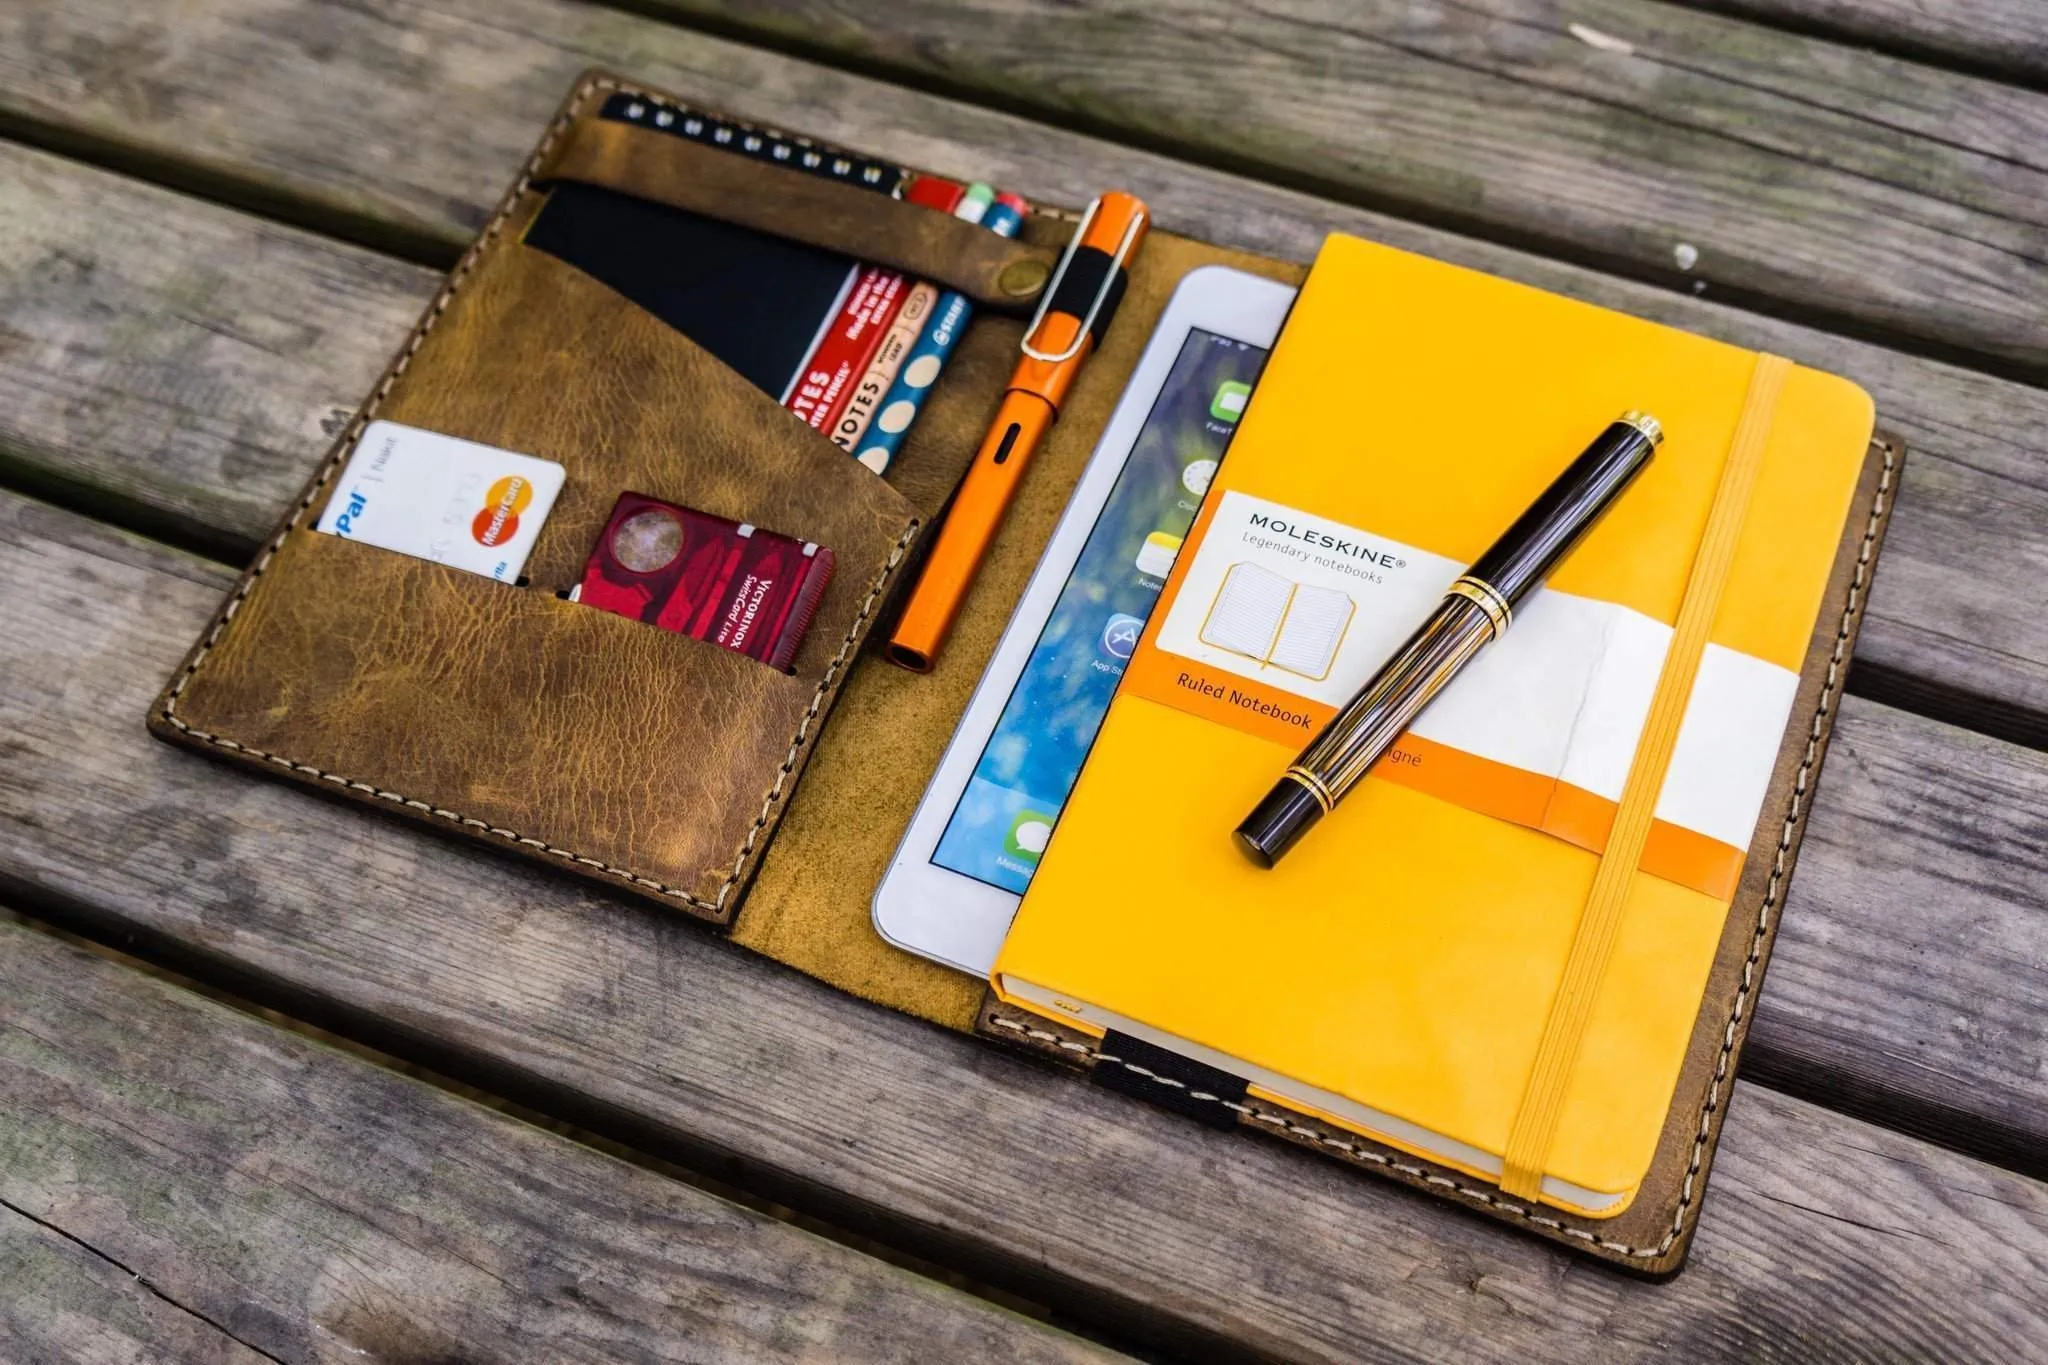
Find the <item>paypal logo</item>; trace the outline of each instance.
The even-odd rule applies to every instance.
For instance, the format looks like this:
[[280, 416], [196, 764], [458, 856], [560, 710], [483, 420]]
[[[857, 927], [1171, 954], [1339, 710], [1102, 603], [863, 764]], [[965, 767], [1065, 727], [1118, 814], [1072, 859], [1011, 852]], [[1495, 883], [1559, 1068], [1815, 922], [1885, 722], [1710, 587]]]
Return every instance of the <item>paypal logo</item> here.
[[333, 529], [336, 533], [345, 537], [352, 534], [354, 519], [360, 516], [367, 506], [365, 496], [358, 491], [351, 490], [348, 496], [348, 504], [335, 520]]

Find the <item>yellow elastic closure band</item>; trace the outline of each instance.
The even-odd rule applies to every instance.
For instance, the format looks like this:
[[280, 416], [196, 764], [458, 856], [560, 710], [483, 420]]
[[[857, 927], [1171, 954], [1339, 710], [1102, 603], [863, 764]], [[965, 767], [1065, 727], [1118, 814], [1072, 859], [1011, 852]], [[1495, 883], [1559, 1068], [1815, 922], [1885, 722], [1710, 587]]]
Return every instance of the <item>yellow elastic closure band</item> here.
[[1537, 1050], [1535, 1064], [1507, 1141], [1500, 1186], [1510, 1196], [1537, 1200], [1566, 1093], [1653, 822], [1656, 806], [1743, 526], [1779, 394], [1791, 363], [1779, 357], [1760, 353], [1674, 627], [1672, 640], [1595, 879]]

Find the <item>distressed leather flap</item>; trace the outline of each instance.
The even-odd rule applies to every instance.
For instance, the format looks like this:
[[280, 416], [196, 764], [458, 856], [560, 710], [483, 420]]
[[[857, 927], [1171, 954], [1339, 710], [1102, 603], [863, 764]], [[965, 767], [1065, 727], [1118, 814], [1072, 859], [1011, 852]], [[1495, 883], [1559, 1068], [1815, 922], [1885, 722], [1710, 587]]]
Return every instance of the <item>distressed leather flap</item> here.
[[569, 180], [615, 190], [811, 245], [956, 289], [982, 306], [1013, 310], [1034, 304], [1050, 276], [1053, 254], [1049, 249], [1006, 238], [953, 215], [790, 168], [747, 160], [722, 149], [689, 142], [634, 124], [590, 118], [575, 123], [543, 162], [538, 181]]

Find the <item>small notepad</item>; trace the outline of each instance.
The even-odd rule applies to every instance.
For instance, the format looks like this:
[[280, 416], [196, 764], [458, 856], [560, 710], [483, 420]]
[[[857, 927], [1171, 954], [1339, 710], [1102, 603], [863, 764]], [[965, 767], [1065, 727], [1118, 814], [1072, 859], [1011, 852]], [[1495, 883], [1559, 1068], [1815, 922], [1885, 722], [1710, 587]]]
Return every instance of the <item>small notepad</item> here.
[[1350, 596], [1334, 589], [1295, 582], [1257, 564], [1245, 562], [1230, 567], [1199, 635], [1204, 642], [1312, 680], [1326, 678], [1356, 607]]

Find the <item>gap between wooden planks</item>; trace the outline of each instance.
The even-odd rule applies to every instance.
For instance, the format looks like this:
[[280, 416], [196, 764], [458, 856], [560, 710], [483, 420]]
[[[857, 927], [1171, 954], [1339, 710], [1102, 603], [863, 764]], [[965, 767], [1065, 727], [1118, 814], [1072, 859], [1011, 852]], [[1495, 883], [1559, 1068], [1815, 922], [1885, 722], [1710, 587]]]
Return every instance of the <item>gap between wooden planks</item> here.
[[2037, 89], [2048, 89], [2048, 10], [2033, 0], [1896, 0], [1690, 0], [1695, 7], [1745, 17], [1763, 23], [1882, 51], [1901, 59], [1943, 66]]
[[[0, 494], [0, 568], [21, 610], [0, 665], [0, 725], [14, 749], [0, 773], [0, 886], [31, 907], [109, 936], [135, 936], [182, 966], [235, 977], [237, 988], [570, 1119], [1136, 1336], [1206, 1353], [1229, 1341], [1293, 1359], [1350, 1358], [1406, 1340], [1477, 1359], [1575, 1359], [1593, 1329], [1618, 1359], [1669, 1351], [1753, 1354], [1821, 1336], [1911, 1352], [2048, 1351], [2048, 1308], [2031, 1289], [2048, 1271], [2048, 1186], [1750, 1085], [1738, 1087], [1691, 1269], [1671, 1286], [1642, 1285], [1286, 1147], [1203, 1130], [1038, 1065], [861, 1004], [719, 942], [693, 925], [158, 745], [137, 719], [229, 581], [228, 570], [49, 507]], [[1946, 760], [1939, 727], [1859, 702], [1844, 713], [1837, 742]], [[2039, 796], [2048, 779], [2037, 756], [1976, 740], [1983, 777]], [[1969, 917], [1979, 936], [2026, 931], [1984, 881], [2004, 873], [1975, 869]], [[1848, 935], [1809, 899], [1789, 909], [1787, 928]], [[2001, 969], [2036, 948], [2007, 939], [1984, 965]], [[1908, 885], [1886, 913], [1908, 915], [1920, 888]], [[2037, 1000], [2013, 1025], [2037, 1029], [2048, 1013]], [[1824, 789], [1813, 838], [1837, 822]], [[1851, 981], [1867, 970], [1843, 963], [1823, 977]], [[1980, 993], [2026, 984], [1977, 980]]]
[[[633, 0], [631, 8], [722, 27], [1149, 146], [1682, 289], [1701, 283], [1751, 306], [2041, 379], [2048, 375], [2048, 96], [1647, 0], [1480, 0], [1418, 8], [1398, 0], [1309, 0], [1257, 7], [1192, 0], [1135, 5], [1021, 0], [900, 0], [884, 7], [811, 0]], [[755, 90], [758, 113], [800, 127], [837, 106], [833, 84], [795, 63], [628, 13], [554, 0], [415, 0], [384, 12], [316, 0], [190, 0], [170, 12], [115, 0], [45, 1], [0, 12], [0, 113], [19, 128], [241, 192], [293, 211], [329, 211], [398, 241], [466, 231], [581, 64], [624, 61], [650, 80], [685, 71], [706, 94]], [[932, 105], [897, 126], [899, 144], [956, 138], [956, 123]], [[1571, 32], [1571, 23], [1620, 41], [1593, 45]]]
[[0, 1282], [0, 1355], [7, 1358], [376, 1359], [881, 1361], [928, 1353], [939, 1359], [1110, 1360], [1110, 1353], [813, 1235], [631, 1166], [264, 1023], [19, 925], [0, 922]]
[[1137, 7], [1100, 0], [910, 0], [878, 8], [842, 0], [649, 0], [643, 7], [718, 31], [1248, 173], [1671, 286], [1705, 283], [1756, 308], [2042, 378], [2048, 350], [2041, 303], [2001, 297], [2008, 288], [2035, 289], [2048, 267], [2047, 163], [2036, 154], [2048, 129], [2048, 97], [2024, 90], [1650, 0], [1474, 0], [1422, 7], [1403, 0], [1298, 0], [1261, 6], [1166, 0]]
[[[64, 486], [102, 511], [231, 559], [243, 558], [289, 499], [332, 428], [345, 420], [436, 285], [429, 272], [18, 148], [0, 148], [0, 182], [20, 211], [0, 246], [0, 326], [26, 342], [0, 348], [0, 457], [17, 483]], [[761, 56], [778, 83], [754, 92], [696, 72], [650, 73], [765, 108], [811, 109], [817, 130], [997, 178], [1051, 198], [1081, 198], [1093, 184], [1128, 183], [1149, 197], [1166, 222], [1243, 246], [1307, 260], [1326, 229], [1345, 229], [1843, 372], [1873, 390], [1881, 418], [1913, 447], [1850, 687], [1940, 718], [2048, 748], [2048, 615], [2011, 587], [2048, 575], [2048, 395], [2036, 389], [1042, 128]], [[485, 119], [505, 163], [462, 190], [461, 212], [482, 215], [538, 129], [494, 113]], [[796, 90], [813, 86], [832, 111], [799, 105]], [[893, 129], [953, 126], [945, 140]], [[393, 149], [408, 175], [415, 149]]]

